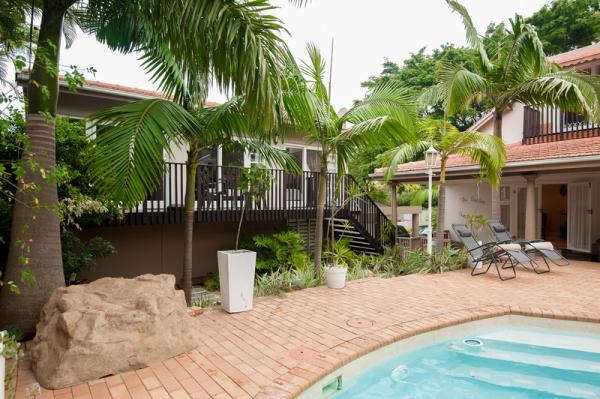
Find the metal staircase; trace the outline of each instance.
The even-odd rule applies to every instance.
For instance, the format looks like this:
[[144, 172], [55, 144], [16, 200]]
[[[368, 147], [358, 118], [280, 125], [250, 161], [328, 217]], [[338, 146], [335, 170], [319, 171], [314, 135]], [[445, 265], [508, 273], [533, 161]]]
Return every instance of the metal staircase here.
[[328, 228], [330, 222], [334, 232], [335, 239], [348, 238], [350, 239], [349, 246], [355, 253], [372, 254], [377, 254], [381, 252], [360, 232], [356, 229], [349, 219], [338, 218], [328, 219], [325, 227]]

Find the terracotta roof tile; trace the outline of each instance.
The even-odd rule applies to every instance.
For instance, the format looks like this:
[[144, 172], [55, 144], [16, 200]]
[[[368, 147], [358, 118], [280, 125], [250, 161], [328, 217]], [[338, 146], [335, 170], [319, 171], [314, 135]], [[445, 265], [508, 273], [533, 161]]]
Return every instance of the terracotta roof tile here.
[[[125, 95], [130, 94], [140, 95], [145, 96], [159, 98], [166, 98], [165, 94], [158, 91], [144, 89], [128, 86], [116, 84], [89, 79], [85, 80], [84, 88], [87, 88], [93, 90], [94, 88], [112, 90], [116, 91], [121, 92]], [[206, 101], [206, 106], [213, 106], [220, 105], [219, 102]], [[27, 70], [20, 71], [20, 75], [25, 76], [28, 74]], [[58, 79], [61, 81], [65, 81], [65, 77], [61, 74]]]
[[[86, 79], [84, 87], [91, 88], [96, 88], [112, 90], [121, 92], [141, 95], [150, 97], [163, 98], [167, 98], [163, 93], [156, 91], [150, 90], [110, 83], [94, 80]], [[208, 106], [214, 106], [221, 104], [217, 102], [207, 101], [206, 104]], [[59, 79], [64, 81], [64, 76], [60, 75]]]
[[573, 66], [595, 60], [600, 59], [600, 43], [596, 43], [594, 44], [577, 49], [550, 57], [549, 56], [549, 60], [558, 64], [564, 67], [568, 67]]
[[[600, 155], [600, 137], [576, 139], [536, 144], [527, 144], [515, 143], [506, 146], [508, 159], [506, 166], [510, 166], [511, 163], [527, 161], [535, 161], [584, 156]], [[424, 170], [426, 169], [424, 161], [418, 161], [398, 165], [397, 172], [406, 172]], [[448, 160], [447, 166], [450, 168], [473, 165], [469, 158], [458, 155], [453, 155]], [[375, 169], [375, 173], [381, 173], [385, 172], [385, 168]], [[438, 160], [436, 167], [441, 166]]]

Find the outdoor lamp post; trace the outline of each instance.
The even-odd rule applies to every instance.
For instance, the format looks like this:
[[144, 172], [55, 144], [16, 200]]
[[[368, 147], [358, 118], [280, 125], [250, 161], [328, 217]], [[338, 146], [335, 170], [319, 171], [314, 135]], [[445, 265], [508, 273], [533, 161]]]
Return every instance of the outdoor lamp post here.
[[429, 149], [425, 153], [425, 163], [428, 170], [428, 219], [427, 242], [427, 252], [430, 256], [432, 252], [432, 185], [433, 169], [435, 165], [438, 153], [435, 149], [431, 143]]

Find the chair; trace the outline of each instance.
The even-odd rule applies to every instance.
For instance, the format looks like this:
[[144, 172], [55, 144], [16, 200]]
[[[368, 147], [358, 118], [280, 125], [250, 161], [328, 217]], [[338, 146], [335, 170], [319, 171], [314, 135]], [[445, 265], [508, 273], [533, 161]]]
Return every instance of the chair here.
[[[559, 253], [550, 242], [542, 240], [533, 240], [531, 241], [517, 241], [516, 243], [520, 245], [528, 253], [535, 253], [541, 256], [549, 270], [548, 260], [554, 264], [561, 267], [568, 266], [569, 262], [566, 258]], [[509, 232], [501, 222], [491, 220], [488, 224], [498, 242], [505, 243], [512, 243], [514, 242]]]
[[[517, 262], [512, 260], [512, 255], [507, 251], [497, 246], [497, 242], [490, 242], [483, 244], [479, 244], [472, 235], [471, 230], [464, 224], [453, 224], [452, 228], [467, 251], [473, 263], [473, 267], [471, 271], [472, 276], [481, 275], [487, 273], [493, 264], [497, 270], [498, 276], [502, 281], [513, 279], [516, 277], [515, 264]], [[512, 269], [512, 276], [504, 277], [499, 269]], [[501, 267], [497, 263], [504, 261]], [[476, 270], [481, 269], [480, 272]]]

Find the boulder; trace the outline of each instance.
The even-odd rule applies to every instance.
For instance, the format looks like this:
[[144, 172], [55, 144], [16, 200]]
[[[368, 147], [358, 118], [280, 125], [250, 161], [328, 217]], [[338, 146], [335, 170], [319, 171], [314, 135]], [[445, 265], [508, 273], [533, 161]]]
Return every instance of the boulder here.
[[103, 278], [88, 284], [55, 289], [44, 307], [30, 351], [33, 371], [39, 383], [46, 388], [57, 389], [114, 374], [147, 366], [151, 362], [160, 361], [194, 349], [200, 343], [198, 320], [191, 316], [187, 309], [183, 291], [175, 290], [175, 277], [171, 275], [152, 275], [146, 274], [132, 279], [120, 278]]

